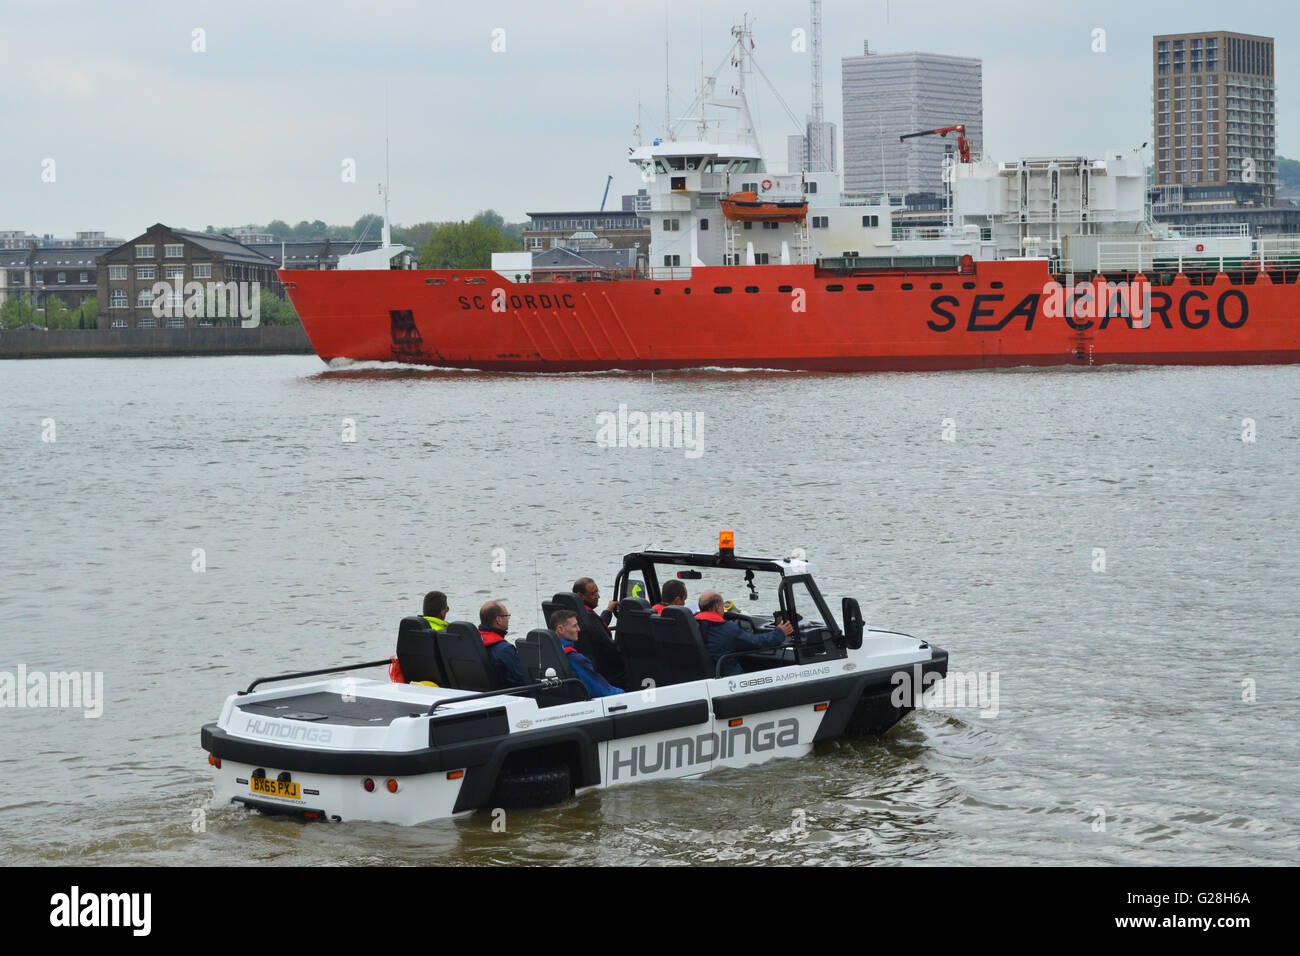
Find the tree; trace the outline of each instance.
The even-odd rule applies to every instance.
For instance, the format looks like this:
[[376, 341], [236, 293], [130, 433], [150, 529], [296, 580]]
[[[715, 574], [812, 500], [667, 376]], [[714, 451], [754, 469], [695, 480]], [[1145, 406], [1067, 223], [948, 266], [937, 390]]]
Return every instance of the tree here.
[[493, 209], [490, 209], [481, 211], [473, 217], [472, 222], [480, 223], [490, 228], [494, 228], [501, 232], [505, 224], [504, 218]]
[[301, 324], [299, 318], [292, 305], [288, 300], [263, 289], [259, 289], [258, 301], [260, 322], [264, 325], [296, 325]]
[[360, 217], [353, 226], [349, 238], [355, 241], [366, 240], [379, 240], [382, 234], [383, 217], [376, 214], [367, 214]]
[[70, 326], [71, 313], [60, 297], [54, 294], [47, 294], [43, 301], [43, 324], [50, 329], [60, 329]]
[[516, 251], [517, 247], [496, 228], [490, 228], [478, 222], [445, 223], [434, 228], [429, 238], [419, 250], [419, 262], [422, 269], [489, 268], [493, 252]]
[[83, 300], [77, 312], [77, 323], [79, 329], [96, 329], [98, 325], [98, 310], [97, 297], [89, 296]]
[[0, 308], [0, 320], [5, 328], [13, 329], [35, 321], [37, 313], [34, 303], [29, 295], [8, 298]]
[[1300, 188], [1300, 162], [1277, 155], [1277, 171], [1278, 183], [1282, 188], [1293, 189]]
[[292, 238], [292, 228], [284, 220], [276, 219], [268, 223], [265, 231], [273, 235], [278, 240], [287, 240]]

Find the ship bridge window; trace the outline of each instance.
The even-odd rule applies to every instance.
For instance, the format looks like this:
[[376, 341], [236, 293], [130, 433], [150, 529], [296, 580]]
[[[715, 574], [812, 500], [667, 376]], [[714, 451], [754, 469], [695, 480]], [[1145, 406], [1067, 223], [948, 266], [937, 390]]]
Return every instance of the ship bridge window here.
[[766, 265], [770, 263], [769, 253], [755, 253], [755, 265]]
[[862, 226], [872, 228], [879, 226], [879, 219], [878, 215], [864, 215], [862, 218]]
[[828, 216], [812, 216], [812, 228], [828, 228]]
[[667, 159], [668, 164], [671, 169], [679, 171], [684, 171], [685, 167], [685, 158], [680, 156], [672, 156]]

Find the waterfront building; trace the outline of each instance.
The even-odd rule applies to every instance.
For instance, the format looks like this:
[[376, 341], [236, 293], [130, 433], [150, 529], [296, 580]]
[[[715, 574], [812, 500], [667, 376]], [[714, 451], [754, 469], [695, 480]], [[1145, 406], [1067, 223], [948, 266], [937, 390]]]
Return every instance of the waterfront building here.
[[280, 268], [297, 269], [329, 270], [337, 268], [339, 256], [379, 249], [382, 243], [378, 240], [357, 241], [325, 238], [327, 239], [300, 241], [296, 240], [280, 242], [273, 239], [263, 242], [245, 243], [247, 247], [275, 261]]
[[1156, 215], [1273, 205], [1277, 191], [1274, 41], [1271, 37], [1215, 31], [1153, 36], [1153, 85]]
[[914, 138], [900, 143], [900, 135], [963, 123], [976, 160], [983, 146], [982, 64], [979, 59], [915, 52], [883, 55], [865, 50], [863, 55], [842, 59], [844, 191], [850, 194], [941, 193], [945, 151], [956, 149], [955, 134]]
[[[192, 322], [179, 314], [159, 319], [153, 312], [154, 283], [165, 281], [182, 288], [185, 283], [258, 283], [260, 290], [283, 296], [283, 288], [276, 274], [280, 261], [240, 243], [231, 236], [174, 229], [162, 223], [156, 223], [144, 233], [99, 256], [98, 290], [99, 328], [129, 328], [183, 327]], [[218, 324], [239, 324], [240, 317], [228, 315], [220, 318], [205, 318], [200, 321]]]
[[650, 238], [650, 220], [636, 211], [605, 210], [564, 212], [527, 213], [529, 220], [523, 231], [523, 250], [531, 252], [566, 245], [575, 232], [590, 232], [598, 238], [609, 240], [613, 248], [648, 249]]

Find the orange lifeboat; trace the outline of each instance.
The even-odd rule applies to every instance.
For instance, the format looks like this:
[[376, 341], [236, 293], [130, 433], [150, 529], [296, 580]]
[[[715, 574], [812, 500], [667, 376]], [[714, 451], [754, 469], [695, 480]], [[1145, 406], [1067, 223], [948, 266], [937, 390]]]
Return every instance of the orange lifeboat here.
[[806, 218], [808, 207], [807, 201], [782, 201], [760, 200], [754, 191], [743, 191], [732, 194], [720, 201], [722, 211], [727, 220], [743, 222], [763, 221], [784, 222], [799, 222]]

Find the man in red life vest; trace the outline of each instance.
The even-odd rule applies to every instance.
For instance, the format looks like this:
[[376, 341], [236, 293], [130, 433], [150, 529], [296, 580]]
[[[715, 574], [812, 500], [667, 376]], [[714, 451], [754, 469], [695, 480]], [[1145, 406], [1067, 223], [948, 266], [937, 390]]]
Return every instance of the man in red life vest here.
[[528, 682], [515, 646], [506, 640], [510, 615], [502, 602], [490, 601], [481, 606], [479, 632], [487, 649], [498, 678], [505, 687], [525, 686]]
[[578, 650], [575, 645], [580, 633], [580, 629], [576, 612], [564, 609], [553, 612], [548, 622], [551, 629], [560, 638], [563, 651], [572, 670], [587, 689], [592, 698], [615, 695], [623, 693], [622, 689], [612, 685], [599, 674], [590, 660]]
[[585, 612], [579, 615], [580, 636], [578, 640], [578, 649], [594, 662], [598, 671], [614, 685], [622, 686], [625, 680], [625, 665], [608, 627], [617, 601], [611, 600], [603, 611], [597, 613], [601, 593], [593, 579], [585, 577], [575, 581], [572, 590], [579, 598], [585, 608]]
[[[718, 591], [706, 591], [700, 597], [700, 612], [695, 615], [704, 639], [706, 651], [715, 664], [719, 658], [734, 651], [757, 649], [779, 646], [793, 633], [793, 627], [787, 620], [769, 632], [751, 633], [743, 631], [736, 620], [727, 620], [722, 616], [725, 602]], [[734, 676], [742, 673], [743, 669], [736, 657], [730, 657], [724, 662], [720, 676]]]
[[665, 606], [685, 606], [687, 597], [687, 588], [681, 580], [674, 578], [667, 581], [661, 589], [661, 597], [662, 603], [653, 606], [653, 613], [662, 614]]

